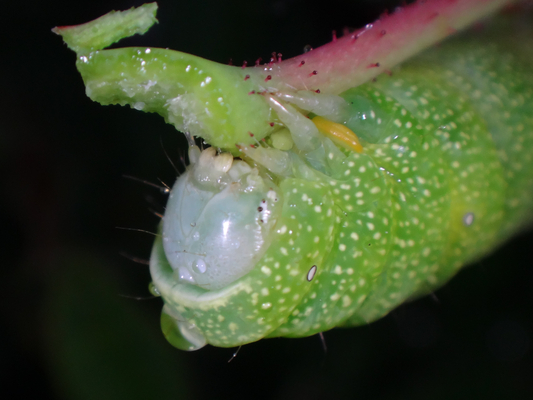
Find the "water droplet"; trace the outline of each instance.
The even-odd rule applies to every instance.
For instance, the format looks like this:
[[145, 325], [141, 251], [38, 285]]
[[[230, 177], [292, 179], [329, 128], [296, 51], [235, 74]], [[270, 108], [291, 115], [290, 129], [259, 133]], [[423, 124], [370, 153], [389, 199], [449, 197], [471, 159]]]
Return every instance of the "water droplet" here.
[[204, 260], [200, 259], [199, 259], [195, 261], [194, 260], [192, 267], [194, 272], [203, 274], [204, 273], [206, 272], [207, 268], [207, 266]]
[[193, 239], [196, 241], [199, 240], [200, 236], [200, 233], [199, 232], [195, 232], [193, 235]]
[[149, 291], [152, 295], [156, 297], [160, 297], [161, 295], [159, 291], [155, 285], [151, 282], [148, 287]]
[[136, 102], [133, 104], [133, 108], [140, 111], [144, 109], [145, 105], [145, 103], [143, 102]]
[[262, 309], [267, 310], [265, 309], [270, 309], [272, 306], [273, 305], [269, 302], [264, 303], [262, 305]]

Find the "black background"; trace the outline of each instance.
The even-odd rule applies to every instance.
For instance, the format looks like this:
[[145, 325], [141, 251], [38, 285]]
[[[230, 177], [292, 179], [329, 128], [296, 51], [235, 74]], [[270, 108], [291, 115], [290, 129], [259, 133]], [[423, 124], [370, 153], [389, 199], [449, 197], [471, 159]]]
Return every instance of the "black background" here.
[[[533, 270], [531, 266], [532, 234], [518, 236], [496, 253], [460, 273], [453, 281], [433, 295], [401, 307], [382, 320], [368, 326], [326, 332], [327, 354], [317, 336], [303, 339], [272, 339], [245, 346], [231, 363], [226, 363], [236, 349], [205, 348], [192, 354], [179, 351], [168, 345], [159, 330], [160, 299], [151, 299], [147, 289], [150, 279], [146, 265], [134, 263], [120, 253], [145, 259], [150, 255], [151, 234], [115, 229], [121, 227], [154, 231], [159, 219], [150, 210], [162, 211], [165, 199], [158, 190], [124, 178], [124, 174], [155, 182], [173, 183], [176, 173], [164, 153], [179, 167], [185, 150], [183, 137], [156, 115], [143, 114], [125, 107], [102, 107], [85, 97], [83, 84], [74, 66], [75, 56], [50, 29], [54, 26], [84, 23], [114, 9], [128, 9], [142, 1], [12, 2], [2, 5], [0, 64], [0, 174], [1, 281], [0, 302], [0, 398], [77, 399], [211, 399], [218, 398], [295, 399], [351, 398], [366, 399], [533, 399], [533, 364], [531, 346], [533, 330]], [[333, 0], [316, 5], [300, 0], [258, 1], [186, 1], [159, 1], [158, 22], [145, 36], [126, 39], [120, 45], [167, 47], [191, 53], [220, 62], [267, 59], [274, 50], [288, 57], [301, 53], [305, 45], [318, 46], [330, 40], [332, 30], [362, 26], [399, 2]]]

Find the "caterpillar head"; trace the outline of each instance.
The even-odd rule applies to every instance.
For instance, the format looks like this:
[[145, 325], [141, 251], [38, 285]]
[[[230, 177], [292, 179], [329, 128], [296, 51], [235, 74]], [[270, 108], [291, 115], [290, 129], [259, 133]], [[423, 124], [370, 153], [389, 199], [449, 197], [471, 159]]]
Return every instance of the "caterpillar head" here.
[[200, 152], [198, 147], [194, 146], [189, 149], [191, 164], [187, 171], [177, 180], [171, 192], [163, 222], [163, 244], [167, 258], [178, 279], [208, 290], [221, 289], [249, 272], [264, 253], [272, 239], [272, 232], [281, 213], [280, 193], [275, 184], [243, 161], [234, 159], [230, 153], [216, 154], [216, 150], [211, 147]]

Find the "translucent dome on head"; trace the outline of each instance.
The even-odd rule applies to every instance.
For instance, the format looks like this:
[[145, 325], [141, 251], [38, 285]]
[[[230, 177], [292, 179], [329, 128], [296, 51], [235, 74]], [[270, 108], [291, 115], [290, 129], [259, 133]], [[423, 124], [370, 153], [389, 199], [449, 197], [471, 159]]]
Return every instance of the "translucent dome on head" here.
[[211, 147], [202, 152], [196, 147], [190, 147], [189, 152], [192, 162], [187, 172], [178, 179], [170, 194], [163, 222], [163, 244], [167, 258], [179, 278], [205, 289], [214, 290], [222, 288], [249, 272], [264, 254], [272, 239], [272, 232], [281, 214], [281, 193], [275, 184], [266, 177], [261, 177], [257, 169], [240, 160], [234, 160], [228, 152], [217, 155], [215, 149]]

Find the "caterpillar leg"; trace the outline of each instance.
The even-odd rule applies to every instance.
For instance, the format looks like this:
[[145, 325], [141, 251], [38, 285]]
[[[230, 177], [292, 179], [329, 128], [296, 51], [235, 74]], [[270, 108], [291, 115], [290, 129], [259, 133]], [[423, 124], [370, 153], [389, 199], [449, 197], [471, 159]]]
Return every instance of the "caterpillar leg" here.
[[266, 95], [266, 99], [272, 108], [277, 114], [280, 120], [289, 130], [295, 145], [301, 151], [307, 153], [319, 148], [322, 142], [320, 133], [318, 132], [318, 128], [305, 116], [289, 104], [285, 104], [281, 101], [271, 95]]
[[[299, 150], [306, 152], [316, 150], [321, 144], [319, 129], [331, 139], [335, 138], [335, 142], [351, 150], [361, 152], [362, 148], [357, 146], [360, 142], [354, 133], [339, 123], [345, 120], [349, 110], [349, 105], [342, 97], [335, 95], [319, 94], [308, 91], [301, 91], [294, 93], [285, 93], [281, 92], [265, 95], [266, 99], [281, 121], [291, 133], [294, 141]], [[319, 116], [317, 120], [312, 122], [297, 109], [300, 109]]]
[[360, 140], [355, 133], [344, 125], [331, 121], [319, 116], [315, 116], [312, 120], [316, 127], [329, 138], [336, 143], [349, 150], [359, 153], [363, 153], [363, 148]]

